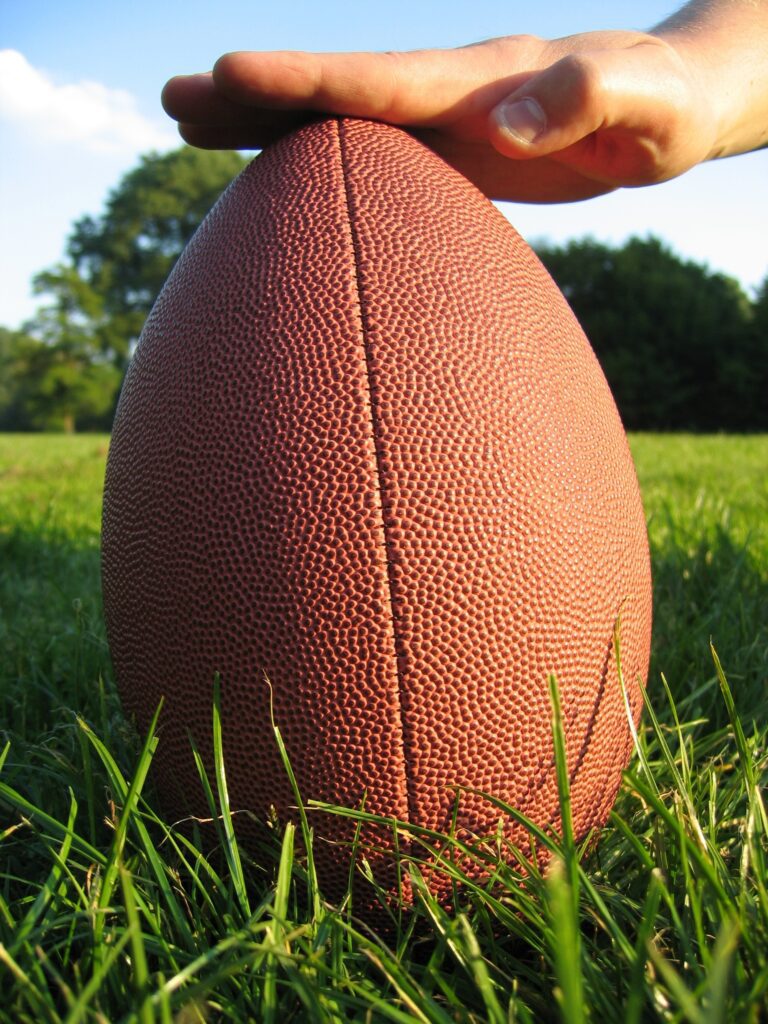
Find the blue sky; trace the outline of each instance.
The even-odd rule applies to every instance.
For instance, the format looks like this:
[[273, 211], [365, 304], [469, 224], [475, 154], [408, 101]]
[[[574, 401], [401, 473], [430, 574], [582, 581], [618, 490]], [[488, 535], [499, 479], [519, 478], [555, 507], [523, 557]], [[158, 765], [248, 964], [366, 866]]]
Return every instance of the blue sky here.
[[[453, 46], [515, 31], [554, 36], [600, 28], [647, 28], [668, 14], [676, 4], [654, 0], [641, 4], [587, 0], [578, 4], [477, 0], [458, 2], [391, 0], [379, 4], [285, 0], [209, 0], [114, 0], [0, 0], [0, 229], [4, 242], [0, 256], [0, 324], [16, 328], [36, 307], [29, 290], [30, 276], [61, 259], [65, 240], [74, 220], [86, 213], [100, 213], [106, 195], [143, 152], [177, 146], [174, 127], [158, 103], [162, 85], [171, 74], [207, 70], [219, 54], [234, 49], [411, 49], [426, 46]], [[735, 276], [748, 288], [756, 286], [768, 273], [768, 151], [702, 166], [679, 180], [649, 189], [628, 190], [585, 203], [548, 207], [504, 204], [503, 210], [525, 237], [559, 242], [589, 234], [617, 244], [633, 234], [657, 234], [680, 254]]]

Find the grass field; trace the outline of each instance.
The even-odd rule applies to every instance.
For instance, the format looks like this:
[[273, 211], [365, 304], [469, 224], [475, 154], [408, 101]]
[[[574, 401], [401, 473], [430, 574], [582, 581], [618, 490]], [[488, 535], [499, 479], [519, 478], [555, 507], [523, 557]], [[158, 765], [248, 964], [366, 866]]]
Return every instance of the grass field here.
[[277, 838], [258, 871], [238, 849], [222, 813], [221, 857], [208, 856], [156, 814], [147, 768], [154, 740], [142, 744], [125, 723], [114, 690], [99, 599], [99, 516], [106, 438], [0, 437], [0, 1021], [175, 1021], [310, 1021], [481, 1022], [686, 1021], [696, 1024], [768, 1021], [768, 824], [761, 794], [768, 769], [768, 438], [641, 436], [632, 439], [648, 519], [654, 570], [655, 626], [646, 715], [614, 814], [597, 844], [584, 853], [567, 833], [555, 843], [554, 868], [545, 877], [501, 867], [494, 890], [470, 885], [451, 915], [423, 894], [416, 908], [381, 939], [322, 901], [312, 886], [306, 859], [294, 853], [294, 829]]

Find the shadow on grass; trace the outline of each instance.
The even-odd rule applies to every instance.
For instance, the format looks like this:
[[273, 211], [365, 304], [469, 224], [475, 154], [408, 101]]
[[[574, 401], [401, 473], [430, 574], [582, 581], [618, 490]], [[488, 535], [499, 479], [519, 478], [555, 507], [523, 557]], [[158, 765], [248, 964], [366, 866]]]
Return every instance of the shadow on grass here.
[[101, 620], [100, 569], [98, 540], [90, 538], [77, 542], [64, 534], [27, 532], [21, 528], [0, 536], [0, 564], [4, 568], [0, 577], [0, 603], [4, 678], [12, 677], [31, 665], [49, 681], [62, 680], [79, 667], [80, 653], [69, 648], [65, 638], [81, 636], [85, 627], [104, 636]]
[[120, 712], [114, 690], [101, 606], [99, 549], [97, 539], [91, 536], [78, 541], [63, 533], [34, 531], [17, 528], [0, 536], [0, 747], [10, 738], [12, 748], [3, 778], [22, 775], [25, 788], [42, 792], [46, 785], [66, 799], [66, 788], [82, 770], [74, 719], [78, 714], [103, 727]]
[[[650, 685], [654, 687], [663, 672], [677, 701], [690, 716], [722, 714], [709, 647], [712, 640], [734, 684], [741, 709], [746, 713], [765, 705], [768, 670], [768, 569], [758, 564], [748, 547], [736, 544], [726, 530], [719, 527], [695, 538], [690, 532], [668, 533], [652, 546], [654, 593], [654, 622]], [[2, 658], [0, 727], [9, 724], [7, 700], [20, 685], [27, 692], [24, 703], [29, 706], [33, 699], [28, 691], [46, 690], [46, 707], [62, 703], [87, 715], [91, 710], [92, 680], [111, 675], [102, 614], [98, 538], [93, 535], [77, 541], [63, 533], [17, 530], [0, 536], [0, 654]]]
[[761, 566], [747, 545], [736, 544], [725, 529], [718, 527], [694, 539], [682, 537], [651, 546], [654, 587], [654, 628], [649, 686], [652, 698], [660, 691], [659, 674], [664, 673], [680, 712], [689, 720], [704, 716], [714, 728], [726, 725], [726, 710], [720, 696], [709, 646], [711, 642], [717, 650], [728, 675], [743, 720], [764, 716], [768, 683], [768, 567]]
[[[25, 788], [39, 791], [53, 783], [63, 791], [82, 769], [74, 718], [79, 715], [93, 724], [104, 739], [116, 741], [116, 756], [130, 758], [136, 739], [123, 720], [114, 684], [102, 615], [98, 540], [92, 535], [78, 542], [62, 533], [25, 531], [19, 528], [0, 537], [0, 740], [12, 737], [14, 754], [6, 770], [25, 775]], [[745, 547], [735, 544], [726, 530], [719, 528], [695, 539], [669, 534], [652, 548], [654, 587], [654, 634], [649, 686], [652, 701], [660, 708], [666, 707], [659, 676], [664, 673], [680, 713], [687, 720], [706, 719], [710, 730], [727, 725], [709, 648], [713, 641], [731, 682], [739, 710], [746, 722], [765, 713], [768, 666], [768, 575]], [[56, 779], [54, 765], [63, 773]]]

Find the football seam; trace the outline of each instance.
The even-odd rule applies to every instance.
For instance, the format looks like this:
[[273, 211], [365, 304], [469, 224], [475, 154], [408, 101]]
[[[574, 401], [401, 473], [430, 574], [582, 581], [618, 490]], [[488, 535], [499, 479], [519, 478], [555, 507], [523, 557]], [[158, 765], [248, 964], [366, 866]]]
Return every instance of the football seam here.
[[384, 539], [384, 556], [390, 609], [398, 704], [404, 783], [408, 822], [414, 821], [408, 757], [407, 753], [403, 679], [399, 648], [400, 642], [397, 627], [397, 587], [390, 558], [390, 541], [388, 535], [385, 496], [385, 473], [379, 435], [380, 413], [375, 395], [377, 390], [373, 360], [368, 337], [368, 318], [360, 271], [361, 263], [360, 243], [355, 229], [354, 220], [355, 207], [348, 173], [343, 119], [336, 120], [340, 163], [351, 245], [353, 276], [360, 318], [362, 345], [367, 384], [374, 457], [377, 480], [382, 532]]

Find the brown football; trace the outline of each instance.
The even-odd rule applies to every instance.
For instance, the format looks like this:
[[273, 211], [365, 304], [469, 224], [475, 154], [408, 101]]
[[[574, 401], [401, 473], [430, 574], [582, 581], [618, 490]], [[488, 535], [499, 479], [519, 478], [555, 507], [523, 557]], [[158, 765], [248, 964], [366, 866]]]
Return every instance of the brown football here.
[[[435, 829], [449, 828], [459, 786], [457, 827], [477, 835], [496, 829], [500, 810], [478, 793], [495, 796], [544, 826], [560, 824], [547, 677], [557, 676], [563, 706], [575, 830], [580, 837], [606, 821], [631, 749], [631, 734], [616, 668], [613, 631], [620, 620], [622, 666], [633, 716], [638, 717], [648, 661], [651, 614], [649, 557], [641, 499], [625, 435], [604, 375], [566, 302], [531, 250], [489, 200], [427, 148], [398, 128], [352, 119], [327, 119], [308, 125], [261, 153], [229, 187], [190, 242], [152, 309], [125, 381], [110, 446], [103, 513], [103, 588], [109, 639], [123, 704], [144, 729], [163, 697], [157, 781], [173, 814], [209, 814], [192, 756], [190, 733], [210, 765], [213, 677], [220, 675], [224, 755], [232, 810], [295, 819], [295, 800], [270, 727], [270, 700], [304, 799], [339, 803]], [[342, 842], [352, 827], [341, 817], [315, 812], [315, 854], [327, 892], [343, 891], [348, 877]], [[378, 864], [385, 886], [395, 886], [385, 832]], [[526, 849], [526, 832], [509, 820], [506, 834]]]

